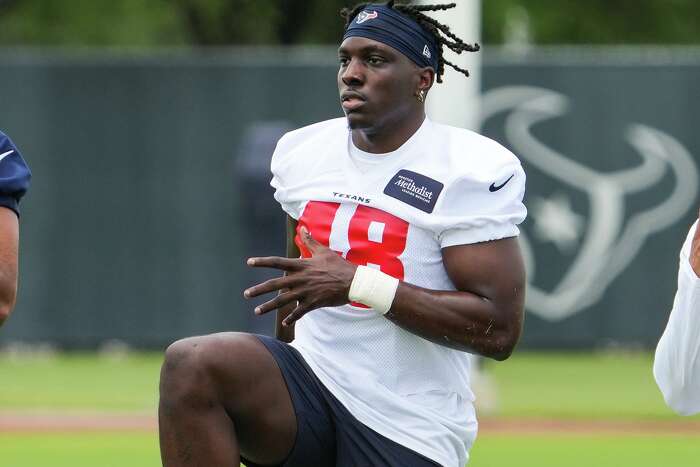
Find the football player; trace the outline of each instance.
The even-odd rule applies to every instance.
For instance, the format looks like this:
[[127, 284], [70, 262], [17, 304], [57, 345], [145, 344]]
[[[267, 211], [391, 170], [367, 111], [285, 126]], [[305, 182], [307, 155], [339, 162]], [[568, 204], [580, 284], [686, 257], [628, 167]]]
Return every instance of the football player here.
[[14, 307], [16, 298], [17, 286], [19, 227], [19, 202], [28, 189], [31, 174], [24, 160], [16, 147], [6, 134], [0, 131], [0, 327], [6, 321]]
[[678, 286], [671, 313], [665, 330], [657, 346], [653, 369], [654, 376], [667, 404], [680, 415], [692, 415], [700, 412], [700, 231], [697, 220], [689, 231], [680, 252], [678, 279]]
[[345, 117], [318, 123], [288, 133], [279, 140], [271, 162], [276, 199], [288, 216], [288, 257], [249, 258], [249, 266], [277, 268], [285, 275], [246, 289], [246, 298], [277, 291], [279, 295], [254, 309], [257, 314], [278, 310], [278, 339], [239, 333], [226, 333], [180, 340], [168, 348], [161, 376], [160, 423], [162, 456], [165, 466], [235, 466], [240, 457], [246, 465], [323, 466], [464, 466], [477, 431], [467, 351], [501, 361], [510, 355], [519, 339], [523, 317], [525, 276], [516, 236], [527, 211], [522, 203], [526, 177], [517, 158], [497, 143], [472, 132], [435, 123], [426, 118], [424, 101], [434, 81], [440, 82], [446, 65], [468, 74], [442, 57], [445, 47], [457, 52], [477, 51], [424, 12], [454, 7], [450, 5], [406, 6], [391, 2], [345, 9], [346, 29], [339, 51], [338, 89]]

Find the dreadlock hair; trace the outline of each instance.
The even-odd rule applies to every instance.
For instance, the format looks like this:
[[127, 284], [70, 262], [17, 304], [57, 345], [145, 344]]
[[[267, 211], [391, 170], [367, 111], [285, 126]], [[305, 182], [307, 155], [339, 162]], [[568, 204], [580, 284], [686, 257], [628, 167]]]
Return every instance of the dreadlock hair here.
[[[434, 36], [438, 46], [438, 69], [436, 70], [437, 82], [442, 83], [445, 65], [449, 65], [457, 71], [468, 77], [468, 70], [461, 68], [445, 59], [443, 55], [443, 50], [445, 46], [457, 54], [460, 54], [465, 51], [476, 52], [480, 50], [480, 45], [476, 43], [472, 45], [468, 44], [451, 32], [449, 27], [426, 15], [423, 11], [434, 11], [447, 10], [456, 7], [456, 3], [424, 5], [395, 4], [395, 0], [390, 0], [385, 5], [413, 19], [425, 30]], [[363, 9], [372, 4], [371, 2], [363, 2], [351, 8], [343, 8], [340, 13], [345, 20], [346, 29], [352, 21]]]

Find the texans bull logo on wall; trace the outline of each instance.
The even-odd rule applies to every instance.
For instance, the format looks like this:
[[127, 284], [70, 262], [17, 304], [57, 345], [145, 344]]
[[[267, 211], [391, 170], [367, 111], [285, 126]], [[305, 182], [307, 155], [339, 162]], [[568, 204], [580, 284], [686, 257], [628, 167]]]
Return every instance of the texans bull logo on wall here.
[[[616, 158], [610, 166], [618, 166], [611, 170], [597, 168], [578, 152], [576, 156], [559, 152], [549, 140], [557, 137], [546, 138], [550, 145], [543, 142], [538, 129], [566, 116], [574, 107], [568, 97], [552, 90], [526, 86], [499, 87], [486, 93], [482, 101], [482, 126], [492, 119], [502, 119], [503, 142], [520, 158], [528, 176], [527, 196], [528, 219], [522, 227], [520, 240], [528, 273], [527, 310], [546, 320], [553, 321], [564, 319], [597, 303], [615, 278], [619, 276], [642, 250], [649, 238], [676, 223], [695, 203], [698, 177], [695, 163], [691, 155], [681, 143], [665, 132], [640, 123], [628, 123], [620, 137], [626, 140], [628, 150], [608, 156]], [[574, 138], [590, 138], [585, 128], [578, 128]], [[680, 248], [680, 244], [669, 250], [675, 256]], [[645, 203], [639, 203], [640, 194], [646, 196]]]

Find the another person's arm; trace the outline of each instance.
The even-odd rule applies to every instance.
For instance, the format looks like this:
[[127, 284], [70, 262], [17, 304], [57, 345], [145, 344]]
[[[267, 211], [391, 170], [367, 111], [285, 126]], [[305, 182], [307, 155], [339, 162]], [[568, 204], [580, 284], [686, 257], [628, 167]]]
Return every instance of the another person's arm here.
[[19, 226], [18, 218], [15, 212], [5, 207], [0, 206], [0, 327], [9, 316], [14, 307], [16, 298], [17, 285]]
[[28, 188], [31, 176], [29, 169], [15, 145], [4, 133], [0, 130], [0, 327], [6, 321], [13, 309], [15, 304], [17, 289], [19, 227], [19, 203]]
[[697, 221], [689, 232], [680, 254], [680, 264], [678, 278], [678, 288], [668, 323], [656, 349], [654, 364], [654, 376], [667, 404], [680, 415], [689, 415], [700, 412], [700, 232]]

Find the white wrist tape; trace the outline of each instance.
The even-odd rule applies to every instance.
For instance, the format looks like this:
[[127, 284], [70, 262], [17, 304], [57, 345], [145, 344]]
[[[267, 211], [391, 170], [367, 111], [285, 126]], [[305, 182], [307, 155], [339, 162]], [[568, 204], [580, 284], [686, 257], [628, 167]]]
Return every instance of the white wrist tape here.
[[365, 266], [358, 266], [351, 284], [348, 296], [350, 301], [361, 303], [370, 307], [382, 314], [386, 314], [391, 307], [400, 281], [376, 269]]

